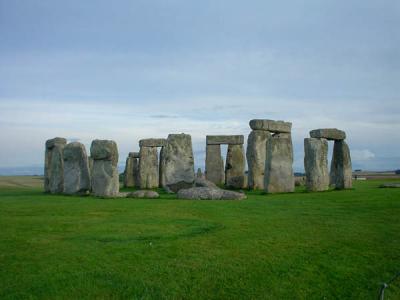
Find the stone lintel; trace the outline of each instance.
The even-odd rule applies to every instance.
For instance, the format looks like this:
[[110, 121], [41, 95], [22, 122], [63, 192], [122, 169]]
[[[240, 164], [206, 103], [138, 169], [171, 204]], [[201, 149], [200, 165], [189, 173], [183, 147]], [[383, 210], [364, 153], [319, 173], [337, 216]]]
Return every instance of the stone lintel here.
[[244, 144], [244, 136], [242, 135], [207, 135], [206, 137], [207, 145], [217, 145], [222, 144], [239, 145]]
[[310, 131], [310, 137], [315, 138], [324, 138], [328, 140], [343, 140], [346, 138], [346, 134], [344, 131], [334, 128], [327, 128], [323, 129], [317, 129]]
[[162, 138], [149, 138], [147, 139], [143, 139], [139, 141], [139, 146], [142, 147], [163, 147], [166, 145], [167, 141], [166, 139]]
[[249, 122], [251, 129], [256, 130], [262, 130], [269, 131], [273, 133], [290, 133], [291, 131], [292, 123], [289, 122], [269, 120], [265, 119], [254, 119]]

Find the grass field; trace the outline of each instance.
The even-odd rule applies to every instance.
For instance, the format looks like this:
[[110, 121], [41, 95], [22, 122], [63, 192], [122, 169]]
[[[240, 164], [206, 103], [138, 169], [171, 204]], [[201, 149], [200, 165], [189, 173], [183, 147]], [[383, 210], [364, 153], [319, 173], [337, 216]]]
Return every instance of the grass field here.
[[[383, 189], [377, 188], [382, 181], [356, 181], [354, 190], [306, 193], [299, 189], [295, 194], [264, 195], [259, 192], [249, 193], [246, 201], [198, 201], [176, 200], [170, 195], [162, 194], [162, 200], [98, 199], [90, 197], [73, 197], [43, 194], [40, 187], [0, 185], [0, 299], [161, 299], [165, 298], [216, 299], [377, 299], [381, 283], [386, 282], [400, 269], [400, 189]], [[386, 290], [385, 299], [400, 299], [400, 278]]]

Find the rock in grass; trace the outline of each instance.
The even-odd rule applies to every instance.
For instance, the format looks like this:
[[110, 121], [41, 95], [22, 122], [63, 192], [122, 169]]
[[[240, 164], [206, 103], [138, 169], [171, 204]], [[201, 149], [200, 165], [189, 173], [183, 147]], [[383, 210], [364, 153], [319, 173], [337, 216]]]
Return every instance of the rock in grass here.
[[383, 188], [400, 188], [400, 183], [384, 183], [386, 184], [382, 184], [378, 187]]
[[149, 190], [137, 190], [139, 191], [132, 192], [127, 194], [127, 198], [141, 198], [154, 199], [159, 198], [159, 194], [157, 192]]
[[239, 200], [246, 199], [246, 195], [244, 193], [240, 193], [232, 191], [229, 191], [217, 188], [203, 187], [193, 187], [188, 189], [183, 189], [177, 192], [177, 199], [202, 200]]

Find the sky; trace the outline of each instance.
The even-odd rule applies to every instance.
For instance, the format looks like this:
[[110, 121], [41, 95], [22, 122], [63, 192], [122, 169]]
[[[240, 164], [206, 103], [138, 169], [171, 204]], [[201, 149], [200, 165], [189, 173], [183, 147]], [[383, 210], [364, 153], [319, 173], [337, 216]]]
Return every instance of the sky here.
[[0, 174], [43, 167], [45, 140], [58, 136], [84, 143], [88, 152], [92, 139], [112, 139], [118, 143], [121, 166], [129, 151], [138, 151], [138, 139], [165, 137], [170, 133], [188, 133], [192, 136], [196, 167], [204, 168], [206, 134], [213, 134], [250, 134], [249, 120], [256, 118], [288, 121], [293, 123], [294, 171], [303, 171], [304, 140], [312, 129], [335, 127], [346, 131], [354, 169], [373, 170], [400, 170], [400, 2], [396, 0], [306, 0], [258, 1], [212, 0], [195, 1], [179, 0], [118, 0], [114, 1], [0, 0], [0, 156]]

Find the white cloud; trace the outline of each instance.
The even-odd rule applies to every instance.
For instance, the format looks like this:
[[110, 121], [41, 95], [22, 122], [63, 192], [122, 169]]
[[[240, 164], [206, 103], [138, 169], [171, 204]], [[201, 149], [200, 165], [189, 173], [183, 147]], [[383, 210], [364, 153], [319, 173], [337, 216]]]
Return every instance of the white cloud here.
[[352, 160], [355, 161], [360, 161], [371, 160], [375, 158], [375, 154], [371, 151], [367, 149], [360, 150], [356, 149], [351, 151]]

